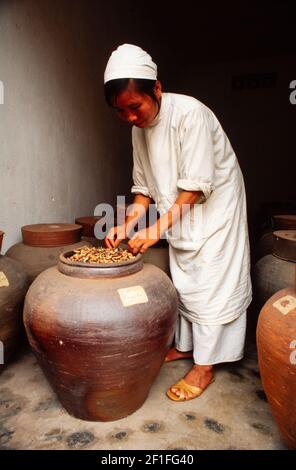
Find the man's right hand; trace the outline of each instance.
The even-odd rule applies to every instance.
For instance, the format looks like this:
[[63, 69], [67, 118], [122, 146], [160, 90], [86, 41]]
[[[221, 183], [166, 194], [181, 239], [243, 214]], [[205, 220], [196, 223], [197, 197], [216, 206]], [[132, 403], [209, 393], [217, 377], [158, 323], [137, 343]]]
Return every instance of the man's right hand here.
[[121, 242], [127, 238], [126, 229], [126, 224], [122, 224], [122, 225], [117, 226], [110, 229], [104, 240], [104, 242], [107, 248], [117, 248], [120, 244]]

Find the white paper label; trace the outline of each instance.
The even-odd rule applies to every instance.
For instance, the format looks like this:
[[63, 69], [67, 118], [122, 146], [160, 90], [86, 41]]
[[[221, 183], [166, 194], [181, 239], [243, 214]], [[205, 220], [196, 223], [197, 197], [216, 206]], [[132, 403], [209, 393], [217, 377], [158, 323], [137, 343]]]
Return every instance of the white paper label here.
[[280, 311], [283, 315], [285, 315], [296, 308], [296, 299], [295, 297], [290, 295], [287, 295], [279, 299], [275, 302], [273, 303], [273, 307]]
[[7, 287], [9, 286], [9, 282], [7, 278], [4, 273], [5, 272], [0, 272], [0, 287]]
[[141, 286], [134, 286], [126, 288], [118, 289], [118, 292], [120, 296], [122, 304], [126, 307], [129, 306], [148, 302], [148, 298], [146, 293], [143, 287]]

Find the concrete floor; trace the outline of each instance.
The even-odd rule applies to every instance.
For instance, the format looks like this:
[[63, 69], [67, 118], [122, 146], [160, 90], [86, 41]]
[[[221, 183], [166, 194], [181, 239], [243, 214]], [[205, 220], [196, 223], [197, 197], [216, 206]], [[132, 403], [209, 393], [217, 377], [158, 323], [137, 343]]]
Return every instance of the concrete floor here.
[[217, 367], [216, 380], [201, 397], [188, 402], [176, 403], [169, 400], [165, 394], [167, 388], [182, 377], [191, 366], [191, 360], [184, 360], [164, 364], [156, 381], [152, 387], [148, 398], [142, 407], [132, 415], [114, 422], [88, 422], [71, 417], [60, 405], [29, 348], [25, 347], [4, 370], [0, 377], [0, 449], [64, 449], [133, 450], [137, 449], [150, 450], [168, 450], [247, 449], [285, 449], [264, 394], [258, 371], [255, 346], [247, 343], [245, 358], [238, 363], [226, 364]]

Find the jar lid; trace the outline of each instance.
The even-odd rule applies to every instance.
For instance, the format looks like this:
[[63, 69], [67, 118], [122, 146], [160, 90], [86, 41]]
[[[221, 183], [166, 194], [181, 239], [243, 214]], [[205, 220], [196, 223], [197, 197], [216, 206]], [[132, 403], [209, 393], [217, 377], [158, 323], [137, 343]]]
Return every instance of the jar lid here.
[[296, 262], [296, 230], [282, 230], [273, 232], [273, 254], [278, 257], [285, 260]]
[[274, 215], [272, 216], [274, 224], [275, 229], [278, 230], [288, 230], [286, 229], [296, 230], [296, 215], [292, 214], [281, 214], [279, 215]]
[[81, 225], [74, 224], [60, 223], [53, 223], [49, 224], [36, 224], [24, 226], [21, 228], [22, 234], [23, 242], [27, 245], [39, 247], [43, 247], [58, 246], [68, 245], [79, 242], [81, 239], [81, 233], [82, 229]]
[[82, 236], [89, 237], [93, 237], [95, 236], [94, 231], [95, 224], [103, 217], [101, 216], [82, 216], [84, 217], [79, 217], [75, 219], [75, 223], [81, 225], [82, 227]]

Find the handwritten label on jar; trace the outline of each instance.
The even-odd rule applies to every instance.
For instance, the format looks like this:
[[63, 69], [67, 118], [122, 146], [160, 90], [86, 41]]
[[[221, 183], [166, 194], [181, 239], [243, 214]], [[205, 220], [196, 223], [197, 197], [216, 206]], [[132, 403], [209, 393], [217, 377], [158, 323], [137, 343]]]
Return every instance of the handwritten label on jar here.
[[133, 286], [126, 288], [118, 289], [118, 292], [120, 296], [122, 304], [125, 307], [138, 304], [146, 303], [148, 302], [148, 298], [146, 293], [143, 287], [141, 286]]
[[0, 287], [7, 287], [9, 286], [9, 282], [7, 278], [3, 272], [0, 272]]
[[288, 313], [296, 308], [296, 299], [295, 297], [290, 295], [287, 295], [279, 299], [275, 302], [273, 303], [273, 307], [277, 309], [279, 311], [284, 315], [288, 314]]

